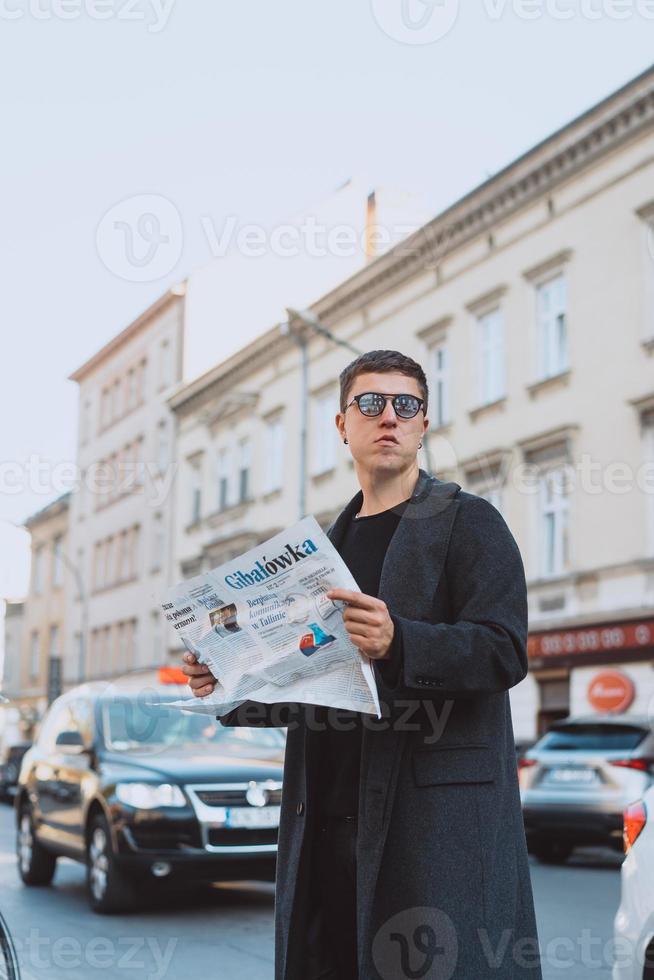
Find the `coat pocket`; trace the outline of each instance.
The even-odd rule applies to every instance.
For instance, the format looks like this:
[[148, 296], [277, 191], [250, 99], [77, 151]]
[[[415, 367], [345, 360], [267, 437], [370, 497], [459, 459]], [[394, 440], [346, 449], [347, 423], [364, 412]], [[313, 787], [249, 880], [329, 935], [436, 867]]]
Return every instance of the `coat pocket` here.
[[456, 784], [473, 784], [494, 782], [496, 775], [496, 767], [497, 757], [488, 745], [459, 745], [457, 746], [442, 746], [426, 749], [413, 750], [412, 762], [414, 779], [417, 786], [426, 786]]

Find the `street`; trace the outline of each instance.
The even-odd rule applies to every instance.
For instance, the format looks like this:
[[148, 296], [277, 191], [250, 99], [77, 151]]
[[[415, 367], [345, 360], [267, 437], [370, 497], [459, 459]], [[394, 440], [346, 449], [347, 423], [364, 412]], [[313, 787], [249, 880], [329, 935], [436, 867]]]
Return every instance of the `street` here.
[[[0, 908], [11, 929], [18, 949], [24, 980], [91, 980], [98, 978], [129, 980], [178, 980], [191, 974], [211, 980], [273, 980], [273, 887], [269, 884], [245, 884], [205, 887], [194, 893], [162, 894], [132, 916], [96, 916], [86, 908], [83, 866], [60, 858], [53, 888], [25, 889], [18, 880], [14, 858], [13, 810], [4, 804], [0, 808]], [[545, 980], [609, 980], [611, 973], [612, 920], [619, 902], [620, 856], [607, 851], [589, 851], [577, 855], [565, 867], [548, 867], [531, 863]]]

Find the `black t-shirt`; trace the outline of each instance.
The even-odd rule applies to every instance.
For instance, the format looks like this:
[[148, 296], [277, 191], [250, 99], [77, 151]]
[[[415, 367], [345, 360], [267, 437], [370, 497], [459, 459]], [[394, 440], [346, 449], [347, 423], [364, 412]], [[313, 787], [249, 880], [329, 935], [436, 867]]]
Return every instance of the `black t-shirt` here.
[[[322, 717], [327, 726], [321, 738], [323, 774], [321, 781], [320, 808], [322, 816], [357, 815], [358, 804], [362, 727], [360, 712], [326, 708]], [[394, 508], [371, 516], [352, 519], [345, 533], [339, 552], [362, 592], [377, 597], [383, 563], [389, 543], [396, 529], [407, 501]], [[392, 649], [391, 656], [398, 653]]]

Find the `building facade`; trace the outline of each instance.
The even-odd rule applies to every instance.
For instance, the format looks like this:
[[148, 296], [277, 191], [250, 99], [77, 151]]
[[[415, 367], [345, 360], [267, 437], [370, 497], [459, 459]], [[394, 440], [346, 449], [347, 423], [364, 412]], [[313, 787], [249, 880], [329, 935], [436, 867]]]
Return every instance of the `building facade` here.
[[[398, 348], [424, 364], [430, 380], [430, 430], [421, 465], [489, 499], [501, 512], [521, 547], [528, 581], [531, 673], [512, 693], [515, 731], [519, 740], [532, 740], [557, 717], [608, 710], [654, 714], [654, 107], [654, 71], [647, 72], [565, 126], [313, 305], [312, 312], [334, 335], [361, 350]], [[224, 561], [298, 518], [302, 482], [306, 509], [326, 524], [356, 490], [349, 450], [338, 441], [334, 425], [340, 372], [353, 356], [305, 326], [291, 324], [288, 330], [277, 326], [178, 393], [169, 403], [178, 421], [178, 491], [174, 575], [181, 578]], [[303, 411], [300, 339], [308, 350], [308, 458], [304, 481], [299, 472]]]
[[[31, 536], [31, 570], [28, 594], [21, 605], [8, 604], [5, 635], [5, 683], [7, 696], [11, 698], [11, 707], [18, 710], [24, 734], [30, 738], [34, 725], [43, 714], [47, 705], [62, 692], [62, 667], [66, 638], [66, 597], [76, 586], [68, 561], [69, 539], [70, 494], [65, 494], [26, 520], [25, 525]], [[14, 617], [20, 619], [12, 629]]]
[[70, 521], [70, 555], [83, 589], [68, 593], [68, 627], [64, 676], [67, 687], [84, 679], [116, 676], [125, 671], [159, 664], [165, 657], [159, 597], [170, 576], [175, 466], [175, 431], [166, 400], [183, 375], [184, 285], [171, 289], [70, 377], [79, 385], [80, 422], [78, 440], [79, 489], [72, 495]]

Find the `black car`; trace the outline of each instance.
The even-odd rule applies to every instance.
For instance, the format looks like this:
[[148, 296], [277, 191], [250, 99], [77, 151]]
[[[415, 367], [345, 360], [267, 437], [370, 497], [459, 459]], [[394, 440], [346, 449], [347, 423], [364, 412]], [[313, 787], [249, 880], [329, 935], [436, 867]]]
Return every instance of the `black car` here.
[[12, 801], [15, 795], [22, 758], [30, 747], [31, 743], [27, 742], [10, 745], [5, 749], [4, 758], [0, 765], [0, 799], [7, 801]]
[[224, 728], [209, 714], [192, 714], [160, 703], [188, 696], [188, 688], [123, 688], [96, 682], [79, 686], [57, 699], [48, 710], [35, 743], [23, 759], [16, 799], [18, 869], [25, 885], [50, 884], [58, 856], [68, 856], [86, 864], [89, 903], [95, 912], [125, 911], [134, 905], [136, 889], [148, 881], [274, 879], [282, 783], [285, 734], [278, 729]]

